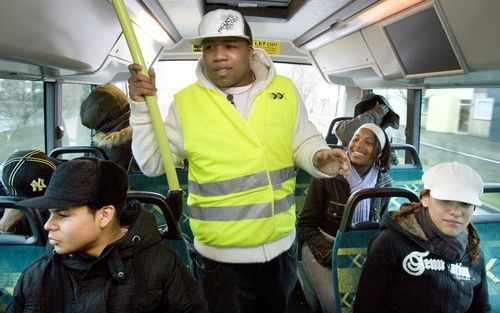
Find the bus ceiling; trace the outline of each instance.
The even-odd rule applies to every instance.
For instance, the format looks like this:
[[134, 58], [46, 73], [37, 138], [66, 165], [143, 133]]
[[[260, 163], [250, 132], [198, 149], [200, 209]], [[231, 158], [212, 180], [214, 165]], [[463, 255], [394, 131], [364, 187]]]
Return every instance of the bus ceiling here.
[[[498, 86], [500, 82], [500, 57], [497, 30], [500, 26], [496, 13], [500, 11], [500, 0], [341, 0], [335, 1], [313, 0], [278, 0], [258, 1], [210, 0], [125, 0], [148, 66], [159, 60], [184, 59], [197, 59], [201, 55], [199, 49], [191, 45], [187, 38], [197, 35], [197, 26], [204, 13], [219, 8], [232, 8], [243, 13], [251, 25], [256, 46], [267, 49], [274, 61], [315, 64], [328, 82], [367, 89], [381, 87], [412, 88], [470, 86]], [[0, 13], [0, 77], [26, 79], [57, 80], [98, 83], [127, 80], [128, 75], [127, 67], [131, 58], [110, 0], [76, 0], [68, 1], [50, 0], [38, 1], [3, 1]]]
[[299, 46], [309, 51], [315, 63], [329, 81], [333, 83], [364, 88], [427, 88], [473, 86], [500, 86], [500, 56], [497, 52], [500, 47], [497, 34], [500, 22], [496, 16], [500, 9], [500, 2], [492, 0], [469, 1], [465, 0], [405, 1], [388, 0], [378, 2], [362, 12], [348, 19], [332, 25], [330, 29], [320, 36], [308, 41], [303, 41]]

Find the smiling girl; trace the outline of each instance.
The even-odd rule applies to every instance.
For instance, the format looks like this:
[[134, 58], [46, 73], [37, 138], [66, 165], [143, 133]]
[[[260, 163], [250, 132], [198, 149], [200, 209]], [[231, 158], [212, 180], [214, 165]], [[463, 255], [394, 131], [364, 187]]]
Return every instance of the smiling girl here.
[[[304, 244], [302, 250], [302, 259], [305, 271], [313, 285], [324, 313], [335, 312], [331, 263], [333, 242], [341, 222], [347, 200], [352, 193], [361, 189], [377, 187], [390, 187], [392, 180], [388, 174], [390, 155], [390, 146], [384, 131], [376, 124], [369, 123], [361, 126], [357, 129], [348, 146], [348, 154], [352, 165], [347, 179], [339, 175], [326, 179], [312, 179], [303, 208], [299, 215], [298, 227], [301, 240]], [[354, 223], [374, 220], [378, 220], [380, 210], [388, 204], [388, 199], [381, 198], [363, 200], [358, 204], [353, 219]]]

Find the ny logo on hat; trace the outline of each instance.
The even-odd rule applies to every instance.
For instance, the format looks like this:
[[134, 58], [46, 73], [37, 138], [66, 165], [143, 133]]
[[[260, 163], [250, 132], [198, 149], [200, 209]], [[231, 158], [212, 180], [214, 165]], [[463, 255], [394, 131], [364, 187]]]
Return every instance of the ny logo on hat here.
[[233, 29], [234, 25], [238, 20], [238, 17], [234, 15], [230, 14], [229, 14], [227, 18], [225, 20], [220, 26], [218, 30], [219, 34], [220, 33], [224, 30], [229, 30]]
[[45, 184], [44, 179], [40, 178], [36, 179], [34, 179], [31, 183], [31, 187], [33, 188], [33, 192], [41, 191], [47, 187]]

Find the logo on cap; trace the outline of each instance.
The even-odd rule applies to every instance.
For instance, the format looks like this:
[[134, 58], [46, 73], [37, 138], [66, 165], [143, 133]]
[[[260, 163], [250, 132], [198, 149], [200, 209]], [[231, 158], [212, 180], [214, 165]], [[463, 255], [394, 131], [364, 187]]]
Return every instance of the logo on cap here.
[[232, 14], [229, 14], [228, 16], [218, 29], [219, 34], [220, 33], [224, 30], [226, 30], [228, 31], [233, 29], [235, 24], [239, 20], [238, 17]]
[[40, 178], [33, 180], [30, 185], [31, 185], [33, 192], [40, 192], [47, 187], [44, 181], [44, 179]]

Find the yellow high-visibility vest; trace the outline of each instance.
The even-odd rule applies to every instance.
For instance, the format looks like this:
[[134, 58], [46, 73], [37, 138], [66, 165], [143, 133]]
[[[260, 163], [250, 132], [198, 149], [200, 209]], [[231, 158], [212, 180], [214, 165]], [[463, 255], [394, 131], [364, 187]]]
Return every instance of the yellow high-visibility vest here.
[[256, 98], [247, 121], [221, 93], [194, 83], [175, 95], [175, 101], [182, 126], [184, 146], [189, 161], [188, 180], [188, 202], [190, 217], [190, 225], [196, 240], [203, 244], [220, 247], [251, 247], [274, 241], [288, 235], [295, 228], [295, 174], [292, 143], [297, 113], [297, 96], [293, 83], [287, 78], [278, 75]]

